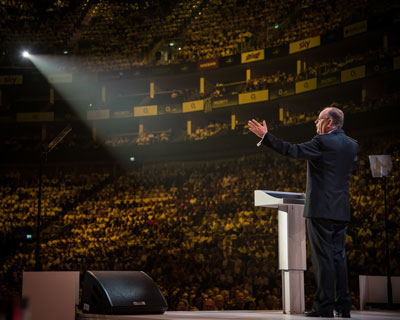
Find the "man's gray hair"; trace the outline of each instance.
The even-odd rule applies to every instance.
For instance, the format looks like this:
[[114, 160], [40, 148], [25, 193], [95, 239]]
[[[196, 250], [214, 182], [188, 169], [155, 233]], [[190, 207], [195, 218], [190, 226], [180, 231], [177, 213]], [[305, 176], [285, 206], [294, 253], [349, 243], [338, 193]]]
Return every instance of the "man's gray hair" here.
[[329, 107], [328, 110], [328, 115], [327, 115], [332, 121], [332, 126], [338, 129], [340, 129], [343, 127], [344, 121], [344, 116], [343, 111], [337, 108], [333, 107]]

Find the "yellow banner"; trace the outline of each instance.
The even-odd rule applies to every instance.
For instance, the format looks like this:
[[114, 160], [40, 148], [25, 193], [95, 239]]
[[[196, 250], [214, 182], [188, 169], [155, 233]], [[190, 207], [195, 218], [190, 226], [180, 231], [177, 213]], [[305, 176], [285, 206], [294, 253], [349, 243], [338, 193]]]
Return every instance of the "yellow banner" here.
[[400, 69], [400, 56], [396, 56], [398, 57], [394, 57], [393, 60], [393, 69], [395, 70]]
[[314, 90], [317, 88], [317, 78], [311, 78], [313, 79], [309, 79], [302, 81], [296, 82], [295, 86], [296, 94], [309, 91]]
[[16, 116], [16, 121], [19, 122], [37, 122], [54, 121], [54, 112], [33, 112], [29, 113], [17, 113]]
[[268, 101], [269, 96], [268, 95], [268, 90], [259, 90], [261, 91], [256, 91], [252, 92], [239, 94], [238, 99], [238, 103], [241, 104], [253, 103], [255, 102]]
[[124, 111], [117, 111], [112, 114], [112, 118], [120, 119], [121, 118], [129, 118], [133, 117], [132, 112], [131, 110], [128, 110]]
[[247, 63], [257, 61], [264, 60], [264, 49], [262, 49], [258, 50], [244, 53], [241, 54], [241, 63]]
[[0, 77], [0, 85], [18, 85], [23, 84], [23, 76], [21, 75], [3, 75], [1, 76]]
[[367, 30], [367, 20], [365, 20], [363, 21], [349, 25], [344, 27], [343, 32], [344, 39], [345, 38], [361, 33], [368, 31]]
[[320, 36], [315, 36], [317, 37], [308, 38], [298, 41], [291, 43], [290, 42], [289, 50], [289, 54], [291, 54], [302, 51], [307, 50], [314, 47], [320, 46]]
[[356, 67], [350, 69], [344, 70], [341, 73], [341, 83], [351, 81], [358, 79], [364, 78], [366, 73], [366, 66], [364, 65]]
[[184, 102], [182, 105], [182, 111], [183, 113], [188, 112], [199, 111], [204, 110], [204, 100], [194, 100], [196, 101]]
[[148, 106], [135, 106], [134, 109], [134, 117], [149, 116], [153, 116], [158, 114], [158, 106], [156, 105], [150, 105]]
[[91, 110], [87, 111], [87, 120], [99, 120], [110, 119], [110, 111], [109, 109], [106, 109], [102, 110]]

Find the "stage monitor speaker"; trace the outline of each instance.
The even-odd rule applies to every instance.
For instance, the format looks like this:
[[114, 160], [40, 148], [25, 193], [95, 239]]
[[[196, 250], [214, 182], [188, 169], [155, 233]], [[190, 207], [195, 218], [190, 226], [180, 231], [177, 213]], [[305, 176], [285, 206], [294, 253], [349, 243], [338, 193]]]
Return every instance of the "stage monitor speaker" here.
[[167, 302], [159, 289], [153, 280], [145, 273], [141, 271], [87, 271], [83, 279], [81, 305], [83, 312], [87, 313], [98, 314], [162, 314], [167, 310], [168, 306]]

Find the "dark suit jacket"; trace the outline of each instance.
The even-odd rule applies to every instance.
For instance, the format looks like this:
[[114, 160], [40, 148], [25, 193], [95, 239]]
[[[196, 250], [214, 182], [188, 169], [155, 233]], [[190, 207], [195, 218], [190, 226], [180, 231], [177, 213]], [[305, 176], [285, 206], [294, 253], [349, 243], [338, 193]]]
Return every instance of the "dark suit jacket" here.
[[358, 166], [358, 159], [357, 155], [359, 147], [356, 141], [346, 136], [343, 130], [336, 130], [329, 133], [315, 136], [311, 141], [299, 144], [293, 144], [282, 140], [268, 133], [263, 138], [262, 143], [283, 155], [295, 158], [307, 159], [307, 179], [306, 202], [304, 212], [304, 217], [309, 218], [320, 218], [344, 221], [350, 221], [350, 208], [349, 183], [350, 175], [353, 169]]

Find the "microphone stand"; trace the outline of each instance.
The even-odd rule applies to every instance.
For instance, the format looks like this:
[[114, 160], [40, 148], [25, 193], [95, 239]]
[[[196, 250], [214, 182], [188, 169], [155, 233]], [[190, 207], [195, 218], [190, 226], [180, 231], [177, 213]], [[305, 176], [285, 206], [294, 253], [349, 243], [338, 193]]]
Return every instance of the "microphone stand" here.
[[39, 173], [39, 179], [38, 202], [37, 214], [36, 233], [36, 239], [35, 262], [35, 271], [42, 271], [42, 265], [40, 259], [40, 251], [41, 241], [40, 237], [41, 229], [41, 208], [42, 188], [43, 174], [44, 168], [47, 158], [47, 154], [53, 150], [65, 137], [73, 128], [69, 125], [63, 129], [50, 143], [47, 147], [45, 151], [41, 152], [40, 158]]
[[385, 234], [386, 268], [386, 280], [387, 282], [386, 287], [388, 303], [383, 303], [367, 302], [366, 305], [376, 308], [393, 310], [397, 310], [400, 308], [400, 304], [396, 303], [393, 303], [393, 297], [391, 277], [392, 277], [391, 267], [390, 260], [391, 262], [390, 251], [389, 228], [389, 217], [387, 203], [387, 178], [389, 174], [392, 169], [392, 161], [390, 155], [369, 155], [372, 176], [375, 178], [381, 178], [384, 200]]
[[384, 193], [384, 202], [385, 224], [385, 238], [386, 260], [387, 282], [387, 292], [389, 308], [393, 306], [393, 299], [392, 290], [391, 275], [390, 256], [389, 235], [389, 224], [387, 208], [387, 182], [386, 180], [387, 178], [384, 174], [382, 177], [382, 181]]

